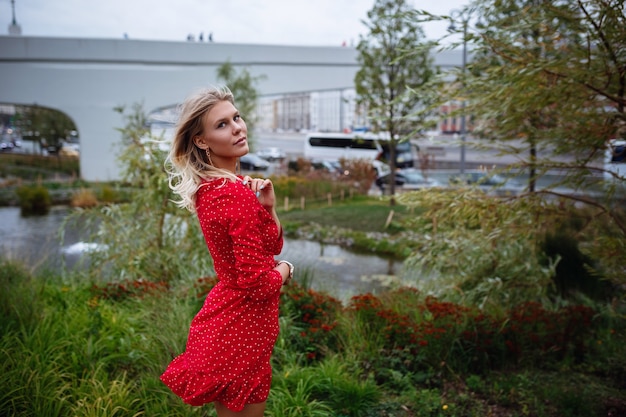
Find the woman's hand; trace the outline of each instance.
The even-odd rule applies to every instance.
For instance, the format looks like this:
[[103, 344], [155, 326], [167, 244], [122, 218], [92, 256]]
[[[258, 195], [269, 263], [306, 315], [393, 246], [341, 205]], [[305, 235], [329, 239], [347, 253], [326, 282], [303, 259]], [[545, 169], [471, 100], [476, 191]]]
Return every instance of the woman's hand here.
[[272, 182], [268, 179], [255, 179], [249, 176], [243, 176], [243, 185], [246, 186], [256, 193], [262, 206], [269, 212], [276, 224], [276, 225], [282, 236], [281, 225], [275, 209], [275, 195]]
[[243, 185], [248, 187], [256, 194], [259, 199], [259, 201], [267, 210], [271, 212], [275, 205], [275, 196], [272, 182], [268, 179], [253, 178], [249, 176], [244, 176], [243, 181]]

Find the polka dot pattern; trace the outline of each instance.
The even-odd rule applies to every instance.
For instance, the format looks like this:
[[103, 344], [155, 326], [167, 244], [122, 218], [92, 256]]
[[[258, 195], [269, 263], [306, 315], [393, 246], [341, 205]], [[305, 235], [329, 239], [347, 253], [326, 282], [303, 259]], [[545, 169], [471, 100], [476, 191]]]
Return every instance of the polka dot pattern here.
[[233, 411], [241, 411], [245, 404], [264, 402], [269, 394], [272, 373], [270, 358], [279, 330], [278, 311], [282, 278], [279, 272], [274, 270], [275, 262], [274, 256], [281, 252], [283, 244], [282, 233], [269, 213], [261, 205], [253, 192], [241, 183], [217, 179], [202, 184], [196, 196], [196, 211], [219, 281], [209, 293], [201, 309], [191, 323], [185, 352], [175, 358], [161, 376], [161, 380], [186, 403], [197, 406], [217, 400]]

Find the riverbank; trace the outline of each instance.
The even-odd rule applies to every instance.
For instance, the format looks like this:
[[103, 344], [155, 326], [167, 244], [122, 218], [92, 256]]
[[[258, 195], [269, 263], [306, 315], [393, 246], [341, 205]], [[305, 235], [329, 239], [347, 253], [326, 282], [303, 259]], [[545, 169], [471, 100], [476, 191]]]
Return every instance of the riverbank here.
[[79, 179], [79, 162], [78, 157], [50, 156], [4, 152], [0, 154], [0, 206], [19, 206], [19, 200], [16, 191], [20, 186], [42, 185], [47, 189], [53, 205], [60, 204], [69, 204], [72, 195], [75, 191], [89, 184]]
[[[285, 221], [285, 242], [280, 256], [298, 264], [299, 271], [308, 271], [311, 278], [311, 286], [316, 289], [330, 291], [339, 299], [346, 300], [356, 294], [377, 291], [390, 281], [398, 281], [402, 279], [403, 270], [402, 260], [384, 251], [377, 252], [347, 244], [350, 238], [348, 230], [323, 238], [319, 235], [302, 235], [295, 230], [312, 230], [311, 227], [295, 227], [295, 222]], [[22, 216], [18, 207], [0, 207], [0, 254], [19, 262], [35, 271], [44, 269], [55, 273], [76, 272], [88, 267], [90, 251], [100, 248], [90, 231], [83, 228], [81, 222], [67, 221], [77, 211], [67, 206], [53, 206], [47, 215], [40, 216]]]

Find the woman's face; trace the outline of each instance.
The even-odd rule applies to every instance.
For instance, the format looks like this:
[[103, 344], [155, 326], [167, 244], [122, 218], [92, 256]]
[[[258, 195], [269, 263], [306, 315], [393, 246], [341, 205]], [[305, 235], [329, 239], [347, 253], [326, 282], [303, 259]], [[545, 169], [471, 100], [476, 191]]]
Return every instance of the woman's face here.
[[198, 147], [204, 150], [208, 149], [210, 154], [211, 161], [215, 167], [228, 169], [234, 171], [237, 159], [249, 152], [247, 137], [247, 127], [236, 108], [229, 101], [220, 101], [208, 112], [204, 116], [203, 120], [204, 130], [201, 136], [196, 137], [195, 142]]

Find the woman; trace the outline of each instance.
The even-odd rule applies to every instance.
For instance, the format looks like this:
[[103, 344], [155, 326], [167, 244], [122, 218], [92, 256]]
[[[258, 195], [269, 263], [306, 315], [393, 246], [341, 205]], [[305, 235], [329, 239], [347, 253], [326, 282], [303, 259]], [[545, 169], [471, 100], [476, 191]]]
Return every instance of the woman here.
[[213, 402], [219, 417], [237, 416], [262, 417], [271, 382], [270, 358], [278, 333], [278, 305], [281, 287], [293, 277], [293, 265], [286, 261], [275, 261], [274, 256], [281, 252], [283, 243], [281, 226], [275, 210], [275, 196], [271, 180], [242, 177], [236, 174], [238, 159], [249, 151], [246, 125], [235, 106], [232, 93], [226, 88], [205, 90], [187, 99], [183, 105], [167, 164], [171, 188], [180, 198], [177, 204], [196, 213], [214, 264], [218, 282], [208, 295], [203, 306], [191, 323], [185, 352], [173, 360], [161, 377], [162, 381], [188, 404], [197, 406]]

